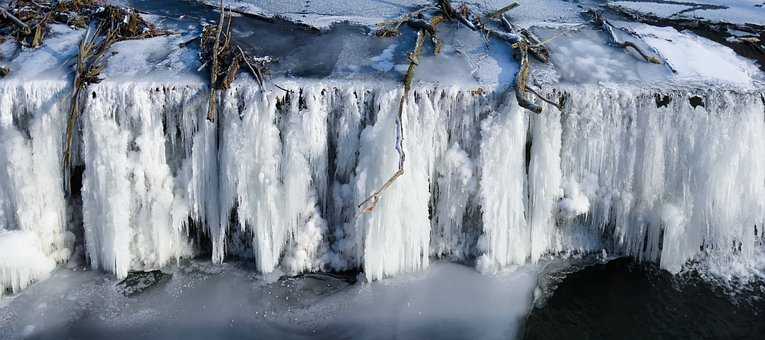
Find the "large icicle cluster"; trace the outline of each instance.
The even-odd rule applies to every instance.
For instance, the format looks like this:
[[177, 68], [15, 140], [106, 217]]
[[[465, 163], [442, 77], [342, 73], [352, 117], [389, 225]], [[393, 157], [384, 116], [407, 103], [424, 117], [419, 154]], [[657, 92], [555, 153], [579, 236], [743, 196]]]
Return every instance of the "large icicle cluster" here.
[[565, 176], [581, 180], [594, 203], [588, 221], [611, 235], [616, 247], [643, 259], [660, 261], [662, 267], [675, 272], [689, 259], [701, 251], [710, 255], [712, 260], [730, 264], [755, 262], [758, 249], [763, 247], [765, 216], [765, 100], [762, 93], [738, 94], [733, 92], [712, 90], [663, 93], [635, 92], [624, 90], [598, 90], [572, 94], [572, 103], [563, 120], [562, 167]]
[[65, 123], [64, 84], [44, 83], [44, 84], [5, 82], [0, 87], [0, 241], [0, 294], [6, 289], [16, 291], [25, 287], [33, 281], [47, 276], [57, 262], [63, 262], [69, 258], [74, 237], [66, 231], [66, 203], [63, 190], [61, 155], [62, 138], [60, 133]]
[[[374, 212], [362, 213], [356, 205], [397, 169], [396, 118], [402, 91], [393, 85], [370, 87], [354, 83], [291, 84], [286, 90], [262, 91], [249, 81], [239, 81], [220, 97], [220, 117], [214, 124], [205, 119], [208, 91], [200, 84], [122, 83], [106, 82], [92, 87], [87, 95], [78, 145], [78, 164], [84, 166], [81, 194], [85, 250], [92, 265], [123, 277], [130, 271], [157, 268], [185, 256], [210, 250], [214, 263], [231, 256], [251, 259], [262, 273], [279, 269], [289, 273], [360, 268], [372, 280], [427, 267], [432, 256], [477, 261], [477, 268], [485, 272], [538, 260], [545, 255], [608, 248], [656, 262], [676, 272], [690, 259], [703, 255], [719, 263], [752, 263], [763, 246], [765, 179], [765, 107], [761, 94], [720, 90], [663, 92], [655, 90], [590, 87], [565, 88], [567, 101], [564, 112], [549, 107], [539, 116], [519, 108], [513, 98], [452, 88], [424, 87], [412, 91], [404, 109], [405, 174], [384, 194]], [[66, 228], [67, 212], [60, 158], [63, 123], [61, 85], [34, 83], [25, 85], [4, 85], [0, 94], [0, 158], [6, 166], [0, 172], [0, 229], [25, 231], [46, 260], [62, 262], [68, 257], [72, 237]], [[20, 268], [1, 257], [2, 285], [14, 289], [34, 279], [51, 269], [9, 273], [6, 268]]]

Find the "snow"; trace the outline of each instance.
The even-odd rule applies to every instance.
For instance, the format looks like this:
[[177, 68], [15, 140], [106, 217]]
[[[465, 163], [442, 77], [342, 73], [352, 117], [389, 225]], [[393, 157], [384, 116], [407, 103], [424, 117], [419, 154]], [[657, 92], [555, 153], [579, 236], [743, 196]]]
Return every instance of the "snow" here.
[[25, 288], [35, 281], [43, 280], [47, 278], [56, 265], [55, 261], [44, 254], [40, 246], [41, 242], [34, 233], [25, 231], [9, 231], [0, 229], [0, 285], [1, 293], [5, 293], [5, 289], [13, 292], [17, 292]]
[[674, 79], [679, 82], [686, 83], [698, 83], [705, 82], [745, 88], [753, 88], [755, 77], [761, 76], [761, 72], [753, 62], [735, 54], [730, 48], [723, 46], [701, 37], [685, 32], [680, 32], [670, 27], [658, 27], [642, 24], [634, 24], [630, 27], [648, 44], [657, 50], [667, 61], [676, 72]]
[[712, 22], [721, 22], [739, 24], [743, 24], [747, 23], [759, 25], [765, 25], [765, 9], [762, 5], [762, 1], [756, 0], [692, 0], [673, 3], [654, 0], [636, 0], [632, 1], [609, 1], [609, 6], [614, 6], [623, 8], [640, 13], [649, 13], [662, 18], [687, 18], [704, 20]]
[[107, 60], [107, 65], [102, 74], [102, 78], [114, 81], [121, 80], [134, 81], [138, 80], [147, 81], [178, 82], [199, 82], [203, 79], [194, 72], [200, 65], [198, 52], [189, 48], [180, 48], [179, 44], [188, 41], [194, 37], [173, 35], [140, 40], [131, 40], [115, 43], [111, 50], [113, 55]]
[[[8, 78], [20, 81], [47, 80], [59, 80], [66, 79], [67, 75], [75, 64], [79, 43], [85, 31], [74, 30], [64, 25], [58, 24], [49, 25], [46, 41], [41, 48], [34, 49], [19, 48], [13, 53], [2, 55], [10, 60], [7, 65], [11, 72]], [[12, 40], [7, 40], [4, 45], [13, 44]]]

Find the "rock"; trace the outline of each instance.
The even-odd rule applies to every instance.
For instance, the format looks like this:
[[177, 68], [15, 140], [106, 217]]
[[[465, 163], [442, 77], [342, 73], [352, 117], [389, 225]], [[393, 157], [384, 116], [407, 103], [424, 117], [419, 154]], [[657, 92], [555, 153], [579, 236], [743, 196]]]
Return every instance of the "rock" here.
[[158, 270], [153, 271], [143, 272], [129, 272], [127, 277], [116, 285], [118, 291], [125, 296], [130, 297], [142, 293], [147, 290], [166, 283], [173, 275], [164, 273]]

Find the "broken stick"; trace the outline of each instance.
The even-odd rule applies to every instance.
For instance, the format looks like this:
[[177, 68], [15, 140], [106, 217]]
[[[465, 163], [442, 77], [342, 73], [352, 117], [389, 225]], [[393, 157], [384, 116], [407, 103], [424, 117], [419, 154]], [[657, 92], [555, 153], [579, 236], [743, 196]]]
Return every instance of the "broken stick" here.
[[0, 16], [11, 21], [20, 28], [25, 35], [27, 35], [31, 34], [31, 29], [28, 25], [18, 18], [12, 14], [4, 8], [0, 8]]
[[501, 17], [507, 12], [519, 6], [520, 5], [518, 2], [514, 2], [498, 10], [492, 12], [486, 15], [486, 18], [491, 19], [497, 19]]
[[217, 82], [220, 61], [218, 56], [220, 48], [220, 40], [223, 28], [225, 17], [225, 12], [224, 1], [220, 0], [220, 16], [216, 31], [217, 36], [214, 42], [212, 53], [212, 60], [210, 72], [210, 93], [207, 119], [212, 122], [214, 122], [217, 116], [217, 94], [215, 89], [215, 85]]

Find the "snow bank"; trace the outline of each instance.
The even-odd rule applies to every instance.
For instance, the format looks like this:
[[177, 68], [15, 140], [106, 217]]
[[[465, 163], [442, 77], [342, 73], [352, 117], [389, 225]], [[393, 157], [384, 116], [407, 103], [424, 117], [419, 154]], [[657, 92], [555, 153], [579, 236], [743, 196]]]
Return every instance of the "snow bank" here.
[[41, 248], [41, 241], [34, 233], [26, 231], [9, 231], [0, 229], [0, 290], [0, 295], [6, 291], [15, 292], [25, 288], [35, 281], [46, 279], [55, 267], [55, 261], [46, 255]]
[[731, 49], [706, 39], [687, 32], [680, 32], [670, 27], [659, 27], [642, 24], [634, 24], [630, 27], [648, 44], [657, 50], [667, 61], [676, 73], [673, 78], [677, 81], [684, 83], [713, 83], [744, 88], [753, 88], [754, 77], [762, 75], [755, 63], [738, 55]]

